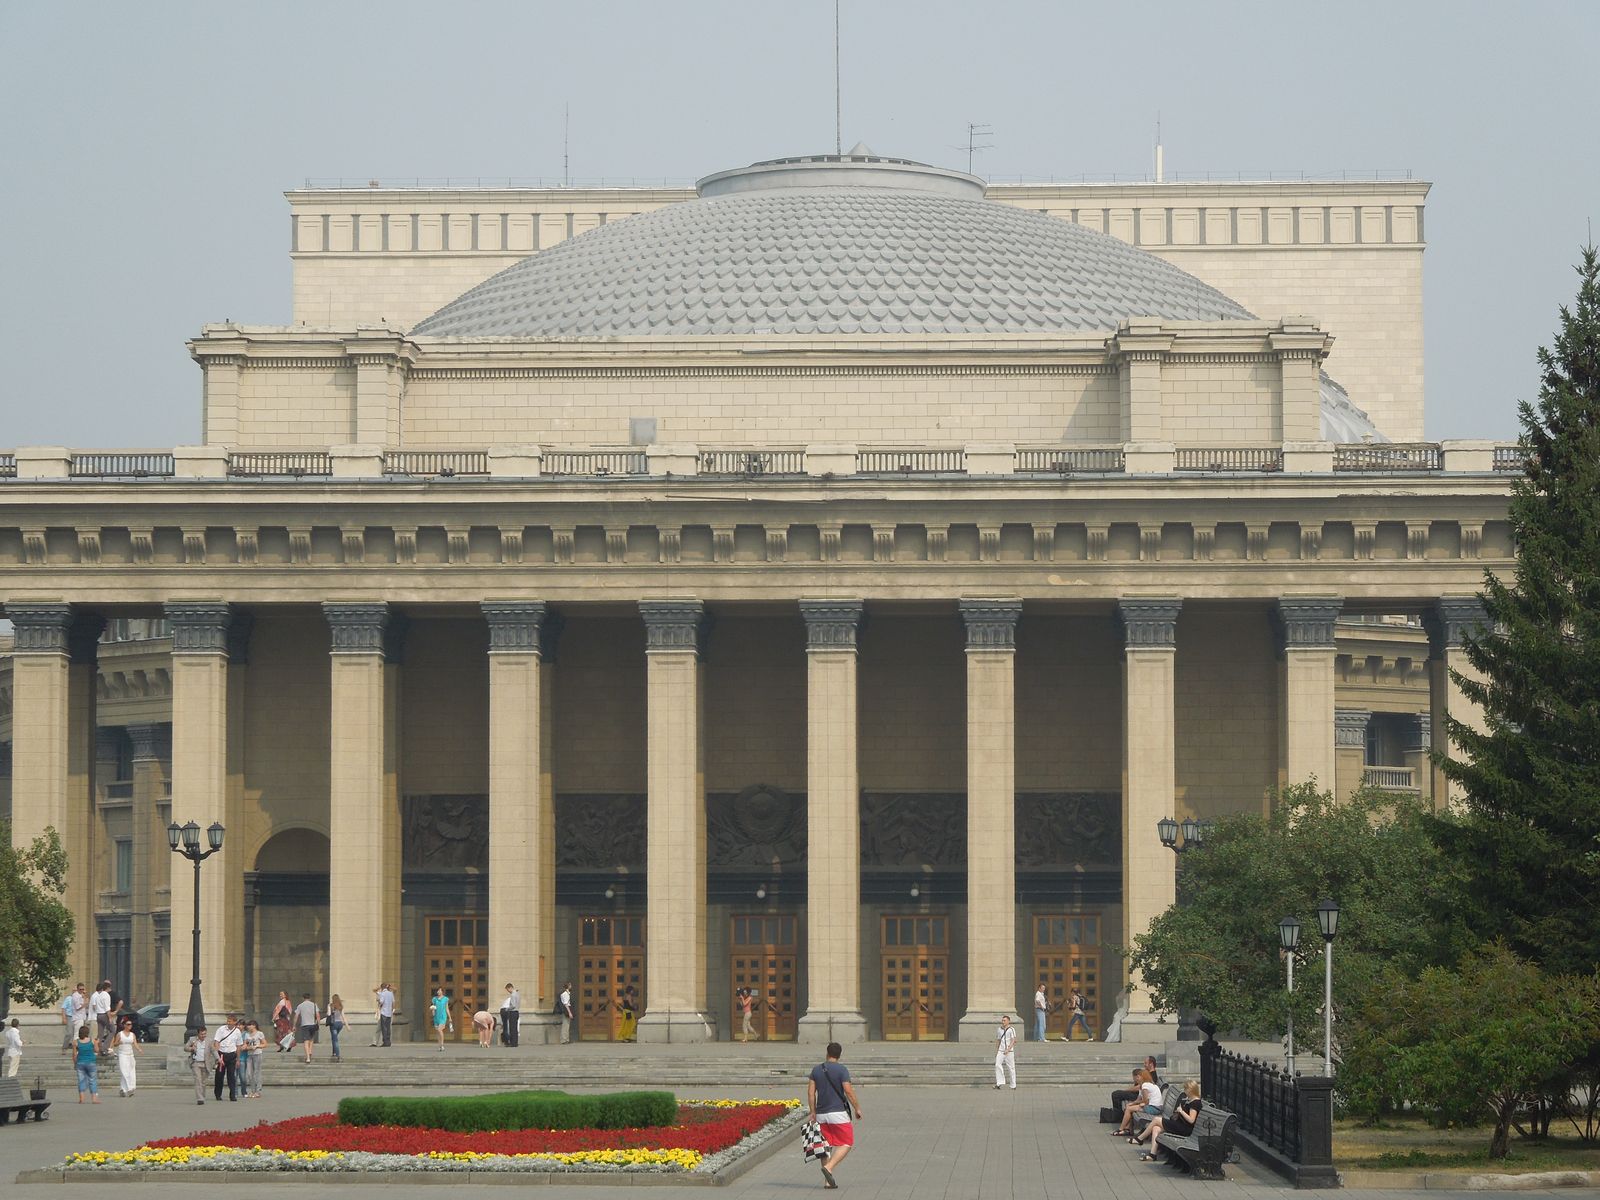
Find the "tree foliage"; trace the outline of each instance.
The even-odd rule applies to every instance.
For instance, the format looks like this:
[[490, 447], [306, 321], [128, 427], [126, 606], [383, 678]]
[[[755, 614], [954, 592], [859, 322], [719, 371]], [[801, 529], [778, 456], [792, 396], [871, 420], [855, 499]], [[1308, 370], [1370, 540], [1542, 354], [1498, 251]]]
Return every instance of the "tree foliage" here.
[[58, 997], [56, 988], [69, 972], [68, 957], [75, 933], [74, 917], [59, 897], [65, 892], [67, 858], [56, 829], [48, 828], [25, 849], [14, 848], [8, 823], [0, 821], [0, 980], [8, 981], [11, 998], [41, 1007], [51, 1007]]
[[1438, 1122], [1471, 1123], [1487, 1117], [1493, 1124], [1489, 1157], [1505, 1157], [1518, 1104], [1550, 1088], [1600, 1035], [1600, 976], [1562, 976], [1544, 971], [1500, 943], [1465, 955], [1456, 968], [1430, 967], [1414, 978], [1402, 969], [1386, 968], [1379, 987], [1365, 989], [1348, 1019], [1339, 1089], [1353, 1112], [1370, 1116], [1406, 1101], [1429, 1109]]
[[1481, 707], [1487, 724], [1482, 733], [1453, 718], [1446, 721], [1461, 757], [1439, 757], [1441, 770], [1465, 794], [1459, 820], [1440, 822], [1440, 836], [1452, 854], [1471, 868], [1449, 900], [1482, 940], [1504, 936], [1515, 949], [1552, 967], [1575, 962], [1589, 969], [1600, 963], [1600, 923], [1594, 912], [1600, 889], [1600, 261], [1592, 245], [1583, 254], [1576, 302], [1562, 309], [1554, 347], [1538, 351], [1542, 380], [1538, 402], [1519, 406], [1529, 467], [1514, 486], [1509, 513], [1519, 552], [1516, 579], [1487, 575], [1483, 595], [1490, 626], [1465, 638], [1464, 653], [1478, 677], [1460, 673], [1454, 678], [1467, 698]]
[[1335, 996], [1351, 996], [1366, 988], [1390, 962], [1414, 973], [1436, 961], [1451, 961], [1457, 948], [1450, 927], [1437, 921], [1426, 898], [1447, 870], [1419, 801], [1367, 790], [1340, 804], [1311, 785], [1299, 785], [1277, 795], [1267, 814], [1240, 814], [1223, 818], [1201, 847], [1185, 853], [1181, 865], [1179, 903], [1158, 917], [1133, 946], [1129, 961], [1139, 970], [1158, 1012], [1197, 1007], [1222, 1028], [1253, 1038], [1276, 1038], [1282, 1033], [1288, 1008], [1277, 926], [1282, 917], [1294, 915], [1302, 924], [1294, 1002], [1297, 1026], [1320, 1046], [1321, 962], [1323, 947], [1315, 912], [1322, 899], [1333, 896], [1342, 907], [1335, 956]]

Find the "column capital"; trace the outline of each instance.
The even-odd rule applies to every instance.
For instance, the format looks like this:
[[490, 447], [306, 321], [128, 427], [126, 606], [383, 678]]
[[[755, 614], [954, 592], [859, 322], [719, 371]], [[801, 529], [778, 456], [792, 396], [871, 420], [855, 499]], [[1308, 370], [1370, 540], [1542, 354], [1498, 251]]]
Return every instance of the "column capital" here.
[[173, 655], [224, 655], [230, 662], [242, 664], [247, 661], [249, 639], [254, 620], [223, 601], [169, 602], [165, 607], [165, 614], [171, 628]]
[[15, 632], [13, 654], [63, 654], [69, 651], [69, 635], [73, 622], [73, 608], [67, 603], [10, 603], [5, 608], [6, 617], [12, 621]]
[[806, 624], [807, 650], [856, 650], [857, 638], [864, 611], [864, 601], [857, 599], [802, 599], [798, 601], [801, 614]]
[[510, 601], [483, 601], [480, 606], [489, 628], [489, 653], [541, 654], [543, 649], [542, 631], [547, 615], [547, 606], [543, 601], [529, 600]]
[[1015, 598], [966, 598], [959, 600], [958, 605], [967, 633], [966, 650], [995, 650], [1014, 651], [1016, 625], [1022, 613], [1022, 600]]
[[689, 652], [697, 654], [702, 652], [706, 621], [703, 602], [698, 600], [640, 600], [637, 605], [646, 626], [647, 653], [662, 652]]
[[132, 760], [137, 761], [171, 761], [171, 726], [167, 722], [128, 725], [126, 729], [132, 748]]
[[1335, 623], [1342, 608], [1343, 600], [1338, 597], [1286, 597], [1278, 599], [1273, 613], [1274, 623], [1279, 633], [1281, 650], [1310, 649], [1333, 649], [1335, 645]]
[[382, 655], [387, 662], [399, 661], [400, 644], [404, 631], [404, 621], [384, 602], [324, 602], [322, 608], [331, 631], [330, 653], [336, 655]]
[[1425, 752], [1431, 750], [1433, 745], [1432, 730], [1432, 717], [1429, 712], [1415, 713], [1411, 727], [1407, 731], [1407, 743], [1405, 749], [1409, 752]]
[[1335, 745], [1342, 747], [1365, 747], [1366, 732], [1372, 715], [1369, 709], [1335, 708]]
[[1436, 654], [1446, 649], [1461, 647], [1466, 635], [1477, 633], [1489, 624], [1487, 612], [1480, 596], [1464, 596], [1442, 597], [1436, 601], [1431, 612], [1424, 614], [1424, 624], [1428, 631], [1431, 651]]
[[1123, 631], [1125, 649], [1176, 649], [1176, 622], [1183, 602], [1177, 598], [1125, 598], [1118, 601], [1118, 618]]

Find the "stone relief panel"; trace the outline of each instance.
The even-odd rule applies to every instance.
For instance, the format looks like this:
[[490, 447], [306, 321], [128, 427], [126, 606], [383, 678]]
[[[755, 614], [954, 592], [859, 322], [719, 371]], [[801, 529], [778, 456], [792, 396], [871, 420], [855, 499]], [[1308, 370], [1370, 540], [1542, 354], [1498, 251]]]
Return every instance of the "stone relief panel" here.
[[707, 797], [708, 864], [712, 867], [804, 866], [806, 857], [806, 800], [769, 785], [757, 784], [735, 794], [712, 794]]
[[896, 793], [863, 793], [860, 801], [862, 866], [886, 868], [932, 866], [965, 867], [967, 850], [966, 805], [964, 794]]
[[556, 864], [558, 868], [605, 869], [620, 867], [643, 869], [646, 864], [646, 798], [641, 795], [615, 794], [586, 794], [556, 796]]
[[1070, 867], [1085, 864], [1118, 864], [1121, 860], [1121, 797], [1113, 793], [1062, 792], [1018, 794], [1016, 801], [1015, 836], [1018, 868]]
[[478, 795], [405, 796], [403, 810], [403, 865], [406, 870], [439, 871], [487, 870], [488, 863], [489, 811], [487, 797]]

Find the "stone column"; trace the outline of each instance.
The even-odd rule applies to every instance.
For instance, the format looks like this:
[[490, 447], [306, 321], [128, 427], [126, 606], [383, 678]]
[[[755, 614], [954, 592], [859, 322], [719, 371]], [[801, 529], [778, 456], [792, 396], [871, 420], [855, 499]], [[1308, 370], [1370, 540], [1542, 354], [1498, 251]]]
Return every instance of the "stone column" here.
[[1335, 797], [1340, 800], [1347, 799], [1362, 787], [1365, 771], [1366, 735], [1371, 716], [1369, 709], [1336, 708], [1335, 713]]
[[1314, 780], [1319, 788], [1333, 790], [1336, 784], [1335, 741], [1335, 622], [1343, 601], [1333, 597], [1292, 597], [1278, 600], [1275, 614], [1282, 657], [1282, 726], [1284, 733], [1282, 781], [1287, 787]]
[[[166, 723], [147, 723], [127, 726], [132, 749], [132, 822], [134, 866], [131, 901], [131, 922], [133, 953], [130, 985], [134, 999], [162, 995], [168, 981], [156, 978], [154, 910], [167, 907], [167, 896], [163, 894], [157, 904], [157, 888], [169, 880], [171, 852], [165, 831], [171, 815], [166, 786], [169, 777], [171, 753], [171, 726]], [[210, 860], [214, 866], [221, 855]]]
[[959, 1024], [960, 1040], [992, 1041], [1000, 1014], [1018, 1020], [1015, 937], [1015, 628], [1023, 607], [1019, 599], [969, 599], [959, 603], [967, 634], [967, 965], [967, 1010]]
[[543, 785], [548, 772], [542, 759], [546, 743], [542, 640], [547, 607], [541, 601], [486, 601], [481, 605], [489, 628], [489, 756], [489, 996], [503, 996], [503, 984], [513, 982], [522, 994], [528, 1019], [520, 1024], [521, 1036], [541, 1042], [550, 1022], [541, 1020], [537, 998], [541, 977], [554, 966], [553, 920], [555, 864], [553, 807]]
[[[235, 660], [244, 665], [249, 620], [221, 601], [170, 603], [165, 610], [172, 629], [172, 819], [181, 825], [193, 819], [201, 828], [201, 847], [207, 844], [204, 829], [219, 821], [226, 831], [222, 850], [205, 861], [200, 870], [200, 978], [208, 1024], [245, 1006], [243, 884], [247, 841], [241, 808], [240, 735], [242, 716], [241, 677], [229, 667]], [[167, 999], [175, 1015], [186, 1011], [193, 972], [194, 868], [180, 857], [171, 866], [171, 916], [173, 944], [168, 966]]]
[[704, 624], [703, 604], [697, 600], [650, 600], [638, 602], [647, 631], [647, 819], [646, 1010], [639, 1020], [638, 1038], [640, 1042], [706, 1041], [715, 1039], [714, 1019], [707, 1002], [706, 834], [702, 739], [703, 687], [699, 662]]
[[394, 982], [399, 974], [400, 906], [400, 833], [396, 731], [399, 708], [399, 658], [405, 620], [382, 603], [324, 602], [323, 609], [331, 631], [331, 755], [330, 762], [329, 989], [346, 1000], [348, 1021], [358, 1025], [376, 1024], [374, 989], [383, 981]]
[[75, 980], [98, 982], [98, 960], [95, 934], [94, 803], [96, 645], [104, 623], [100, 617], [78, 613], [65, 603], [9, 604], [5, 610], [15, 629], [12, 666], [13, 696], [12, 845], [25, 848], [48, 827], [59, 833], [68, 864], [64, 900], [76, 920], [78, 932], [69, 955], [69, 969]]
[[1433, 802], [1432, 764], [1429, 755], [1432, 745], [1432, 719], [1429, 713], [1414, 714], [1414, 720], [1407, 732], [1404, 759], [1405, 765], [1412, 770], [1414, 783], [1421, 797], [1428, 802]]
[[807, 1010], [798, 1025], [798, 1040], [812, 1044], [860, 1042], [867, 1037], [860, 997], [860, 843], [857, 681], [857, 634], [863, 611], [862, 600], [840, 600], [800, 600], [800, 609], [807, 627]]
[[[1453, 674], [1475, 681], [1481, 678], [1467, 659], [1463, 646], [1465, 636], [1487, 625], [1487, 614], [1478, 596], [1441, 597], [1424, 619], [1430, 642], [1429, 672], [1432, 748], [1454, 758], [1463, 756], [1458, 742], [1449, 736], [1446, 720], [1448, 716], [1477, 731], [1485, 731], [1486, 725], [1481, 708], [1467, 698]], [[1453, 788], [1438, 769], [1432, 770], [1432, 792], [1435, 807], [1447, 807], [1455, 797]]]
[[[1118, 604], [1125, 645], [1124, 661], [1123, 814], [1122, 843], [1123, 944], [1130, 946], [1175, 899], [1175, 856], [1160, 843], [1156, 826], [1161, 817], [1175, 815], [1175, 685], [1176, 623], [1182, 602], [1174, 598], [1124, 599]], [[1127, 1027], [1154, 1023], [1149, 997], [1137, 973], [1130, 970], [1128, 1010], [1122, 1022], [1124, 1040], [1129, 1038]]]

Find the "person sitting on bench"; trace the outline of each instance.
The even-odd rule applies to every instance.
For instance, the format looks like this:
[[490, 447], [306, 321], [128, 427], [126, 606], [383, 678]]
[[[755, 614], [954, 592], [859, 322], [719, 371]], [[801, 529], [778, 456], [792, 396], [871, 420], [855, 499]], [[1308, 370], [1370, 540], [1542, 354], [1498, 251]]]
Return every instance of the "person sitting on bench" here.
[[1141, 1069], [1135, 1076], [1139, 1089], [1139, 1097], [1126, 1103], [1121, 1122], [1113, 1136], [1128, 1136], [1131, 1132], [1131, 1125], [1136, 1113], [1142, 1112], [1152, 1117], [1159, 1116], [1162, 1110], [1162, 1092], [1160, 1087], [1155, 1083], [1149, 1070]]
[[1140, 1161], [1156, 1161], [1160, 1154], [1160, 1147], [1155, 1138], [1165, 1129], [1177, 1136], [1188, 1136], [1193, 1132], [1198, 1114], [1202, 1106], [1199, 1083], [1193, 1079], [1184, 1084], [1184, 1096], [1178, 1103], [1170, 1120], [1165, 1120], [1159, 1115], [1153, 1118], [1142, 1133], [1135, 1138], [1136, 1145], [1148, 1141], [1152, 1149], [1140, 1155]]

